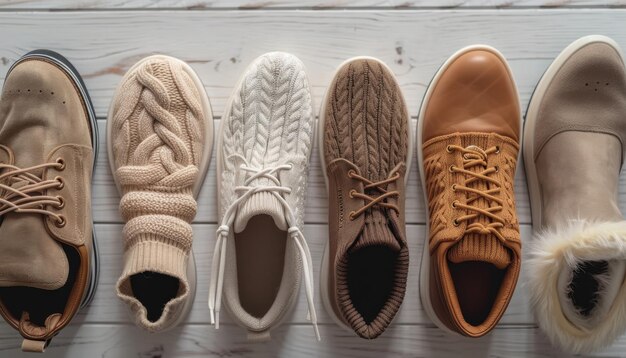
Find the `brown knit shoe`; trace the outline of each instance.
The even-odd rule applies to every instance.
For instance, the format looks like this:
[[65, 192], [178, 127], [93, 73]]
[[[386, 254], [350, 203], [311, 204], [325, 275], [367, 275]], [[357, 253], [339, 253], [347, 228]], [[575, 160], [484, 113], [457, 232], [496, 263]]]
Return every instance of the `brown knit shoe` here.
[[322, 264], [321, 291], [326, 309], [336, 323], [354, 331], [362, 338], [373, 339], [383, 333], [397, 312], [403, 300], [407, 278], [409, 258], [405, 232], [404, 208], [405, 204], [405, 183], [410, 155], [409, 118], [404, 99], [392, 72], [384, 63], [372, 58], [357, 58], [345, 62], [338, 70], [327, 92], [321, 113], [319, 141], [329, 196], [329, 239]]
[[129, 305], [137, 325], [152, 332], [161, 331], [175, 327], [189, 312], [195, 293], [195, 268], [192, 251], [192, 221], [195, 217], [197, 206], [195, 199], [199, 192], [209, 164], [213, 135], [213, 123], [211, 109], [201, 81], [189, 66], [180, 60], [165, 56], [152, 56], [142, 60], [131, 68], [123, 78], [112, 101], [107, 123], [107, 139], [109, 160], [116, 184], [121, 195], [120, 211], [125, 223], [123, 233], [125, 246], [124, 267], [117, 284], [117, 295]]
[[519, 148], [521, 125], [519, 101], [514, 81], [505, 59], [497, 50], [486, 46], [472, 46], [459, 51], [443, 65], [428, 88], [421, 110], [418, 127], [418, 160], [429, 216], [428, 244], [422, 258], [420, 278], [420, 294], [424, 308], [435, 324], [444, 330], [472, 337], [479, 337], [489, 332], [497, 323], [504, 312], [512, 296], [520, 270], [521, 245], [513, 191], [513, 186]]

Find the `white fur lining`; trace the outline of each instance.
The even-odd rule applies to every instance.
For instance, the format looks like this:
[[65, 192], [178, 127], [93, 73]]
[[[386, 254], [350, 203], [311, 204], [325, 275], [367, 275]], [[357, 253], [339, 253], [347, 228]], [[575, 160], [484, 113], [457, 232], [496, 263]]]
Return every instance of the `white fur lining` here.
[[[572, 353], [585, 353], [603, 348], [610, 344], [626, 330], [626, 286], [623, 281], [624, 275], [623, 269], [626, 258], [626, 222], [589, 222], [582, 220], [570, 220], [562, 227], [540, 233], [536, 236], [531, 249], [530, 259], [526, 260], [527, 283], [531, 304], [539, 325], [549, 337], [553, 343]], [[597, 278], [600, 283], [600, 287], [597, 308], [592, 311], [590, 316], [571, 319], [577, 315], [567, 295], [563, 282], [563, 275], [566, 275], [569, 281], [574, 270], [582, 261], [609, 261], [608, 274]]]

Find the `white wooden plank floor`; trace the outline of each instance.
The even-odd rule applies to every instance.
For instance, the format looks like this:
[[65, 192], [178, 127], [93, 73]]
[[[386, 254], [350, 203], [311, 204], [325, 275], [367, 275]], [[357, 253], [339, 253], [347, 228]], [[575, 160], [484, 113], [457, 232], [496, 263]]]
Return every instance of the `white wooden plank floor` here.
[[[80, 0], [0, 0], [0, 80], [11, 64], [29, 50], [46, 47], [64, 54], [82, 72], [99, 116], [101, 150], [94, 180], [93, 206], [102, 259], [101, 281], [93, 304], [76, 318], [72, 325], [55, 338], [46, 356], [54, 357], [309, 357], [449, 357], [460, 356], [483, 357], [560, 356], [534, 324], [521, 283], [499, 327], [489, 336], [475, 340], [447, 336], [430, 322], [421, 307], [418, 294], [419, 262], [425, 239], [425, 213], [415, 160], [412, 165], [407, 196], [407, 230], [411, 253], [409, 284], [404, 304], [392, 327], [380, 338], [370, 343], [352, 336], [332, 324], [316, 295], [323, 341], [318, 344], [305, 318], [305, 303], [302, 298], [284, 326], [273, 333], [274, 340], [265, 344], [252, 344], [245, 340], [245, 333], [224, 315], [224, 327], [217, 331], [210, 327], [207, 306], [209, 271], [217, 219], [215, 203], [215, 167], [213, 163], [199, 199], [199, 210], [194, 226], [194, 249], [198, 266], [198, 290], [191, 315], [185, 325], [165, 334], [151, 335], [134, 327], [113, 290], [122, 265], [121, 222], [117, 209], [119, 199], [107, 164], [104, 130], [107, 108], [117, 82], [132, 64], [148, 54], [163, 53], [188, 61], [203, 81], [215, 111], [216, 127], [236, 79], [252, 59], [266, 51], [281, 50], [296, 54], [307, 67], [318, 105], [335, 67], [350, 56], [373, 55], [388, 63], [396, 74], [410, 108], [414, 128], [423, 92], [440, 64], [458, 48], [475, 43], [487, 43], [500, 49], [511, 63], [524, 108], [542, 72], [563, 47], [580, 36], [597, 33], [611, 36], [626, 49], [626, 12], [626, 1], [559, 0], [441, 0], [390, 1], [364, 0], [309, 0], [305, 1], [209, 0]], [[317, 271], [327, 233], [326, 194], [315, 147], [310, 174], [305, 231]], [[526, 249], [531, 241], [531, 222], [524, 174], [520, 167], [516, 182], [517, 207]], [[17, 332], [0, 323], [0, 357], [21, 357]], [[626, 335], [597, 356], [626, 356]], [[621, 208], [626, 210], [626, 190], [620, 191]], [[626, 175], [622, 175], [621, 188], [626, 189]]]

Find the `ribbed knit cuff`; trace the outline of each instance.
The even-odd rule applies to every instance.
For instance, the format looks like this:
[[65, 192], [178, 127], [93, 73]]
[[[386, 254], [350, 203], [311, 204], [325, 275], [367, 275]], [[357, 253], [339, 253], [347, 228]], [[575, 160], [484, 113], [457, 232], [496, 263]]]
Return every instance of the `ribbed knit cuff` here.
[[184, 250], [178, 247], [158, 241], [160, 237], [147, 233], [140, 236], [139, 241], [127, 248], [124, 257], [125, 264], [121, 277], [127, 277], [139, 273], [148, 271], [166, 274], [177, 278], [183, 281], [187, 282], [187, 269], [188, 253]]
[[512, 256], [509, 250], [496, 239], [492, 237], [487, 237], [476, 234], [465, 234], [467, 235], [448, 251], [448, 259], [454, 263], [460, 263], [468, 261], [477, 261], [490, 263], [494, 265], [499, 269], [505, 269], [512, 261]]
[[243, 232], [249, 220], [254, 217], [260, 215], [267, 215], [272, 217], [278, 227], [283, 230], [287, 230], [286, 216], [282, 205], [273, 193], [261, 191], [252, 195], [241, 205], [234, 223], [234, 229], [235, 233]]
[[[137, 325], [151, 332], [159, 332], [173, 327], [185, 311], [186, 303], [190, 298], [190, 287], [187, 277], [188, 253], [183, 249], [152, 239], [150, 234], [143, 234], [140, 241], [129, 247], [125, 253], [125, 263], [123, 272], [117, 283], [117, 294], [120, 299], [128, 304]], [[180, 288], [176, 297], [166, 303], [161, 316], [156, 322], [149, 321], [147, 317], [147, 310], [135, 296], [130, 283], [130, 277], [136, 274], [147, 271], [156, 272], [169, 275], [178, 279], [180, 283]]]
[[389, 226], [388, 220], [379, 210], [375, 209], [366, 214], [365, 222], [360, 237], [350, 248], [350, 252], [354, 252], [366, 247], [375, 246], [384, 246], [396, 251], [400, 251], [401, 247], [400, 243], [391, 230]]

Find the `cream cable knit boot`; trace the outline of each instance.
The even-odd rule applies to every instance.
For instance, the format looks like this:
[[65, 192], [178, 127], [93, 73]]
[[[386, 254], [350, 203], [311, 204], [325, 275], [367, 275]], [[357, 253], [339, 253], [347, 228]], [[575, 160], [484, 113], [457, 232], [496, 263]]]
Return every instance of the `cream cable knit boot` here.
[[121, 195], [120, 212], [126, 224], [123, 231], [125, 250], [123, 271], [117, 283], [117, 295], [129, 305], [138, 326], [154, 332], [172, 328], [183, 319], [190, 308], [195, 294], [195, 267], [191, 250], [193, 237], [191, 223], [195, 216], [197, 207], [196, 199], [209, 164], [213, 133], [212, 115], [209, 103], [200, 81], [191, 68], [180, 60], [164, 56], [151, 56], [134, 65], [124, 77], [113, 99], [107, 125], [109, 160], [116, 184]]

